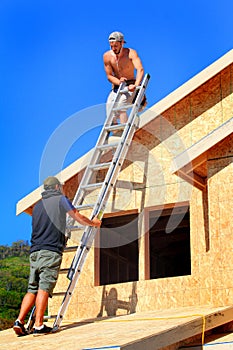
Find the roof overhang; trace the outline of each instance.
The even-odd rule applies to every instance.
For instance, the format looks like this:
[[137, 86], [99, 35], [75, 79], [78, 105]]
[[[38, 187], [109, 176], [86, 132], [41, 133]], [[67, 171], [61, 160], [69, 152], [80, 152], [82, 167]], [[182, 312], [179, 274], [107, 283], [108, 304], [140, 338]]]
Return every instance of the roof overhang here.
[[206, 163], [208, 159], [208, 153], [211, 149], [222, 141], [227, 137], [233, 133], [233, 117], [227, 121], [223, 124], [204, 137], [196, 143], [174, 158], [171, 169], [173, 173], [177, 175], [201, 190], [204, 190], [207, 184], [207, 168]]

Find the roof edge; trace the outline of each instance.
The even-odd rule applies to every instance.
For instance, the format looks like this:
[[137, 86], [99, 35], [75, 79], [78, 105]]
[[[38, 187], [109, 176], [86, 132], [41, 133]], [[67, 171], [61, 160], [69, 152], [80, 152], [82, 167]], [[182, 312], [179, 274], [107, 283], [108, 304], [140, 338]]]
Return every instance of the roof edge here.
[[171, 172], [174, 173], [178, 171], [184, 167], [198, 157], [220, 142], [225, 138], [230, 135], [233, 131], [233, 116], [231, 118], [212, 131], [197, 142], [181, 153], [174, 158], [171, 168]]
[[233, 60], [233, 48], [225, 54], [191, 78], [186, 82], [166, 96], [161, 100], [151, 107], [143, 114], [143, 118], [140, 118], [139, 128], [141, 128], [150, 122], [152, 118], [152, 114], [154, 117], [161, 114], [179, 101], [181, 100], [199, 87], [214, 76], [231, 64], [232, 64]]

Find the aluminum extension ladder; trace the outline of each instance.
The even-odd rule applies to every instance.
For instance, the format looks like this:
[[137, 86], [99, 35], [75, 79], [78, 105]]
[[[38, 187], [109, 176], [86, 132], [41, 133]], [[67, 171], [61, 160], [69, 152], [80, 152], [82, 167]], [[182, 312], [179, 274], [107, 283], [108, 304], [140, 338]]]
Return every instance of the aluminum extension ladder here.
[[[86, 169], [81, 181], [78, 189], [73, 200], [73, 204], [78, 211], [92, 209], [92, 213], [90, 219], [97, 215], [100, 220], [102, 218], [108, 199], [116, 181], [136, 129], [138, 125], [138, 116], [148, 83], [150, 75], [146, 74], [143, 79], [141, 85], [136, 88], [134, 92], [132, 104], [124, 106], [124, 109], [130, 110], [126, 124], [113, 125], [114, 113], [123, 109], [118, 102], [122, 94], [128, 91], [125, 82], [121, 83], [104, 125], [101, 131], [95, 147], [89, 164]], [[94, 239], [97, 232], [98, 228], [87, 226], [74, 226], [75, 221], [71, 217], [67, 217], [66, 234], [68, 238], [73, 230], [85, 229], [68, 272], [67, 277], [70, 281], [59, 310], [54, 322], [53, 327], [53, 332], [58, 331], [70, 301], [73, 292]], [[83, 202], [91, 191], [99, 189], [99, 193], [96, 202], [88, 204]], [[122, 133], [118, 142], [109, 143], [109, 134], [114, 131], [121, 131]], [[100, 170], [107, 170], [105, 178], [103, 182], [93, 182], [96, 173]], [[114, 151], [111, 162], [101, 163], [101, 158], [104, 153], [110, 150]]]

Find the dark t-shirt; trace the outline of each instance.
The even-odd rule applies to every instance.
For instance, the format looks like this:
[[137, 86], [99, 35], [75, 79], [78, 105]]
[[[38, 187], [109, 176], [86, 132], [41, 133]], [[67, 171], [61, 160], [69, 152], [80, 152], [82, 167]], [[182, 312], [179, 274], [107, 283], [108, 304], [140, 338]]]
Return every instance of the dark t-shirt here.
[[65, 244], [66, 215], [67, 212], [74, 209], [74, 207], [70, 201], [61, 192], [54, 190], [49, 190], [42, 193], [42, 198], [35, 206], [33, 210], [32, 219], [32, 227], [31, 248], [31, 252], [37, 251], [42, 249], [54, 251], [59, 253], [63, 252]]

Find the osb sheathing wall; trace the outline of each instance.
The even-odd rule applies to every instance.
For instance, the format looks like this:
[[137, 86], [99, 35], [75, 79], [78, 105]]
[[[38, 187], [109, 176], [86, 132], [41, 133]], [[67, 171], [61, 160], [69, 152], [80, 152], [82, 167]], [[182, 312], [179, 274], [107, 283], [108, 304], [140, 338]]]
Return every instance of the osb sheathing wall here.
[[[116, 211], [137, 209], [140, 214], [139, 230], [141, 234], [139, 242], [139, 281], [103, 286], [97, 286], [98, 265], [94, 248], [90, 252], [66, 313], [66, 319], [88, 318], [92, 317], [127, 313], [146, 310], [182, 307], [196, 305], [229, 305], [233, 303], [233, 289], [232, 274], [233, 270], [232, 209], [232, 188], [233, 180], [232, 157], [233, 142], [224, 142], [212, 149], [207, 161], [208, 177], [208, 184], [207, 191], [202, 192], [171, 173], [170, 169], [172, 159], [186, 148], [192, 145], [233, 116], [232, 77], [232, 64], [192, 93], [164, 112], [162, 116], [156, 116], [150, 124], [137, 132], [127, 156], [126, 165], [121, 172], [114, 194], [110, 200], [106, 212], [110, 213]], [[190, 205], [191, 253], [191, 264], [192, 272], [190, 276], [186, 276], [151, 280], [145, 280], [145, 256], [147, 252], [145, 248], [145, 221], [144, 208], [160, 206], [166, 204], [183, 202], [188, 201]], [[63, 297], [56, 297], [51, 300], [49, 308], [50, 314], [56, 314]], [[65, 275], [61, 275], [55, 291], [66, 291], [67, 280]], [[63, 267], [69, 267], [74, 253], [65, 253], [63, 259]], [[77, 235], [70, 242], [70, 246], [78, 241]]]
[[211, 277], [211, 297], [213, 305], [232, 305], [233, 299], [233, 283], [232, 279], [233, 267], [233, 241], [232, 237], [233, 231], [233, 217], [232, 213], [233, 207], [233, 199], [232, 195], [233, 191], [233, 136], [232, 134], [212, 150], [208, 156], [208, 175], [209, 189], [208, 193], [209, 203], [209, 251], [206, 252], [206, 265], [209, 269], [209, 273]]

